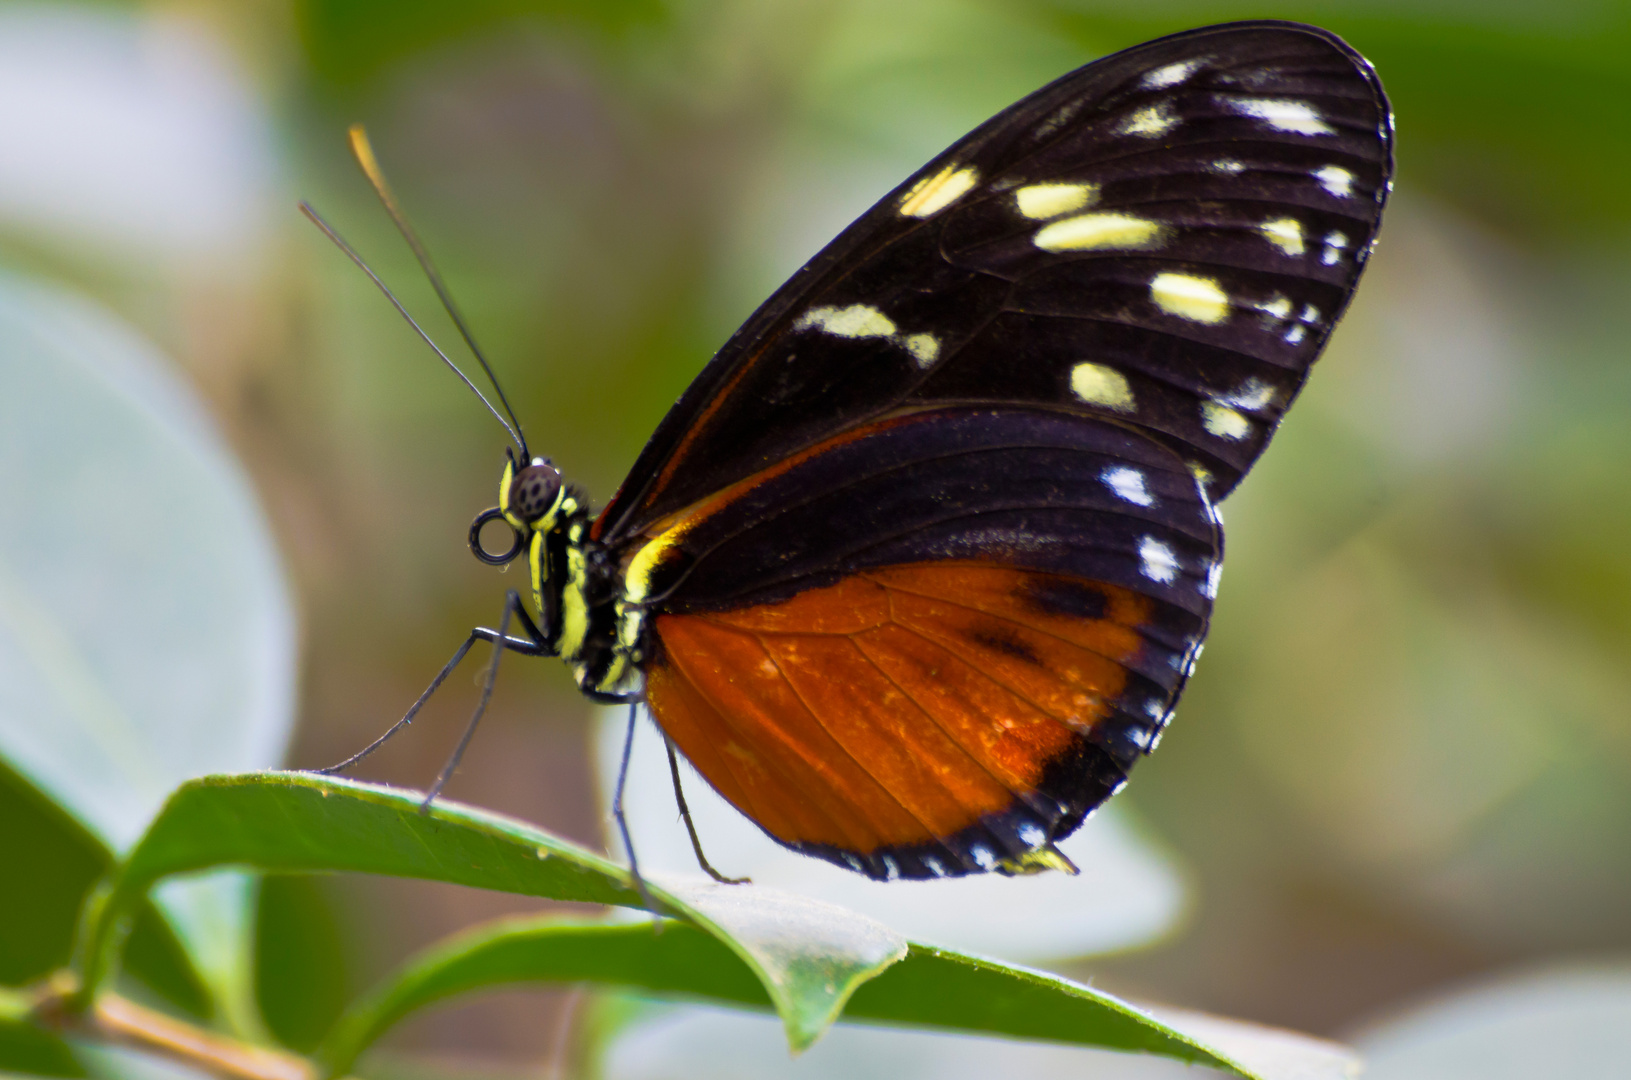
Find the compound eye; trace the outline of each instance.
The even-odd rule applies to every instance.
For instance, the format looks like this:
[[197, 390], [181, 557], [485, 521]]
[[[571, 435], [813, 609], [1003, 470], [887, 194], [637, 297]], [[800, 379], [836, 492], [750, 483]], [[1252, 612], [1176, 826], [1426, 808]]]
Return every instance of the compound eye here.
[[536, 461], [517, 472], [511, 484], [509, 499], [509, 509], [520, 519], [530, 524], [539, 520], [554, 506], [563, 482], [562, 474], [551, 463]]

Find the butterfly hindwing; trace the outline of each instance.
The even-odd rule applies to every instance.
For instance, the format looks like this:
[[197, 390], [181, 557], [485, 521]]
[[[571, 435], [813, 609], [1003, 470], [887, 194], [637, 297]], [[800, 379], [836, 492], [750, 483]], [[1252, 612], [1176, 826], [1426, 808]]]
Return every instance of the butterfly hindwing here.
[[595, 529], [606, 541], [642, 532], [653, 522], [839, 432], [905, 407], [977, 402], [1027, 404], [1109, 417], [1143, 428], [1207, 470], [1214, 499], [1225, 496], [1262, 450], [1349, 299], [1372, 244], [1391, 173], [1391, 114], [1370, 65], [1331, 34], [1291, 23], [1244, 23], [1175, 35], [1090, 64], [1007, 109], [956, 144], [856, 221], [774, 295], [719, 352], [661, 425]]
[[782, 842], [879, 877], [956, 875], [1008, 865], [1070, 831], [1121, 783], [1134, 760], [1152, 746], [1176, 699], [1207, 625], [1221, 552], [1218, 525], [1196, 476], [1173, 452], [1125, 425], [1037, 410], [961, 408], [914, 413], [879, 421], [817, 445], [672, 517], [648, 543], [638, 591], [655, 598], [645, 696], [657, 720], [716, 789]]

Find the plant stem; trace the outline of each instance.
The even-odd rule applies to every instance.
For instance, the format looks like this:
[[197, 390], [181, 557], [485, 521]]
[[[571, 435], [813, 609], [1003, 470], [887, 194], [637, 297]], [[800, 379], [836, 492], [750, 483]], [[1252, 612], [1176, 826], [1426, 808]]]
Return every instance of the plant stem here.
[[318, 1071], [308, 1060], [292, 1053], [242, 1042], [207, 1030], [106, 991], [97, 995], [90, 1011], [77, 1016], [68, 1006], [77, 990], [77, 979], [62, 973], [47, 982], [31, 1013], [38, 1024], [65, 1034], [75, 1034], [105, 1042], [118, 1044], [158, 1054], [227, 1080], [318, 1080]]

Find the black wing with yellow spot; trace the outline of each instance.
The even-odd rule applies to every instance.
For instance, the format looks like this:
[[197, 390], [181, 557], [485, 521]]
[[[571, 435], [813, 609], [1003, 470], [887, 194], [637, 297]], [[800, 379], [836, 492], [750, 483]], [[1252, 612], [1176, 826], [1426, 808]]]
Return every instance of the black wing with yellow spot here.
[[645, 697], [659, 723], [719, 792], [782, 843], [883, 879], [1058, 866], [1054, 844], [1116, 790], [1168, 721], [1206, 633], [1222, 559], [1222, 530], [1213, 508], [1259, 456], [1351, 296], [1374, 239], [1391, 172], [1391, 113], [1370, 65], [1330, 33], [1294, 24], [1260, 22], [1210, 28], [1159, 40], [1086, 66], [997, 115], [874, 206], [777, 292], [721, 350], [660, 426], [593, 534], [623, 575], [617, 638], [644, 674]]
[[777, 292], [725, 345], [662, 423], [595, 529], [603, 539], [635, 535], [654, 522], [838, 432], [906, 407], [978, 402], [1023, 404], [1109, 417], [1145, 429], [1206, 470], [1213, 500], [1226, 496], [1264, 447], [1351, 296], [1374, 240], [1391, 175], [1393, 121], [1371, 65], [1331, 33], [1294, 23], [1256, 22], [1208, 28], [1161, 39], [1086, 65], [1002, 112], [935, 159], [856, 221]]

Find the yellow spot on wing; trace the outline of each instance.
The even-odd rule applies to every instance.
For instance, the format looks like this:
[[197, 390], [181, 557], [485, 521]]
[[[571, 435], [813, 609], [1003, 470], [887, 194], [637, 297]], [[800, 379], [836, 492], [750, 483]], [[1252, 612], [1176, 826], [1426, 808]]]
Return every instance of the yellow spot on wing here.
[[1304, 242], [1302, 224], [1294, 218], [1282, 218], [1265, 222], [1260, 228], [1269, 241], [1289, 256], [1298, 256], [1304, 253]]
[[1147, 73], [1141, 81], [1142, 86], [1153, 89], [1161, 89], [1176, 85], [1186, 80], [1201, 64], [1200, 59], [1173, 63]]
[[1124, 412], [1133, 412], [1136, 407], [1130, 386], [1125, 376], [1113, 367], [1092, 363], [1081, 363], [1074, 367], [1071, 374], [1071, 387], [1073, 392], [1085, 402]]
[[1232, 408], [1214, 401], [1204, 401], [1201, 406], [1202, 421], [1207, 431], [1217, 437], [1238, 441], [1246, 437], [1251, 432], [1251, 423], [1244, 415]]
[[1185, 274], [1168, 272], [1156, 275], [1151, 281], [1151, 296], [1153, 301], [1166, 312], [1184, 319], [1215, 325], [1227, 318], [1230, 310], [1228, 298], [1216, 280]]
[[1015, 191], [1016, 204], [1021, 214], [1032, 219], [1046, 220], [1085, 207], [1098, 198], [1098, 185], [1079, 183], [1049, 183], [1024, 186]]
[[1167, 103], [1162, 102], [1141, 109], [1130, 115], [1117, 129], [1119, 134], [1137, 135], [1147, 137], [1155, 137], [1165, 133], [1177, 124], [1177, 119], [1172, 113]]
[[928, 367], [937, 359], [940, 349], [940, 341], [931, 333], [918, 333], [901, 338], [901, 344], [913, 357], [920, 367]]
[[1129, 215], [1114, 213], [1090, 213], [1060, 220], [1045, 226], [1036, 233], [1033, 241], [1037, 247], [1056, 252], [1077, 250], [1147, 248], [1159, 245], [1165, 239], [1165, 230], [1161, 223]]
[[854, 338], [887, 337], [895, 333], [895, 324], [878, 309], [864, 304], [855, 304], [843, 307], [823, 306], [809, 309], [794, 324], [795, 331], [814, 328], [836, 336]]
[[971, 167], [947, 166], [938, 173], [921, 181], [910, 190], [900, 206], [900, 211], [904, 216], [927, 217], [949, 205], [976, 185], [979, 173]]

